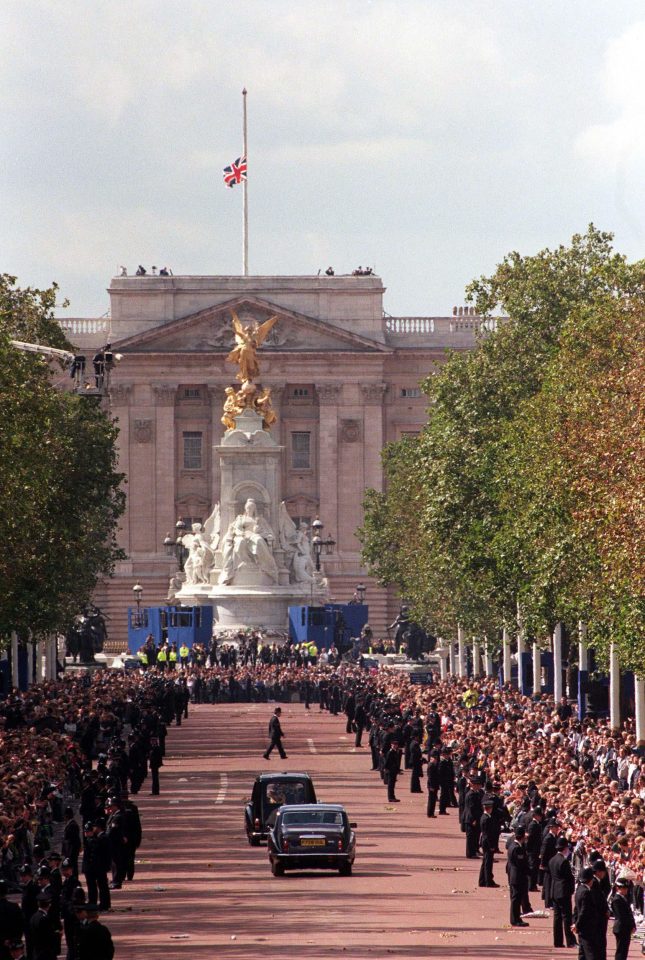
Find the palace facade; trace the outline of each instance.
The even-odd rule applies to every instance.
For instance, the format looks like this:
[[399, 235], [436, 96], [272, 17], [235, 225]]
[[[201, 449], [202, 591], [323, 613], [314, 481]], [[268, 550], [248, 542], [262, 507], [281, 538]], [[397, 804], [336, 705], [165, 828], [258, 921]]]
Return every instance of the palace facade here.
[[271, 388], [278, 421], [271, 432], [283, 447], [282, 490], [291, 517], [311, 522], [317, 515], [324, 524], [323, 536], [336, 541], [331, 555], [323, 557], [332, 597], [340, 602], [350, 600], [359, 581], [366, 584], [371, 624], [380, 632], [399, 610], [396, 596], [365, 577], [356, 530], [362, 520], [364, 488], [383, 489], [381, 450], [387, 442], [418, 433], [426, 419], [426, 400], [418, 383], [439, 367], [447, 349], [471, 349], [482, 321], [468, 308], [455, 309], [451, 317], [391, 317], [383, 311], [384, 284], [378, 276], [171, 276], [115, 277], [109, 286], [110, 319], [72, 319], [60, 321], [70, 339], [88, 358], [108, 341], [121, 357], [110, 376], [108, 403], [119, 427], [120, 468], [126, 476], [127, 507], [118, 538], [128, 559], [117, 564], [115, 576], [97, 589], [96, 602], [109, 616], [110, 638], [121, 646], [126, 638], [126, 613], [136, 581], [143, 587], [143, 605], [163, 603], [177, 561], [166, 554], [163, 542], [180, 516], [188, 524], [206, 519], [220, 497], [218, 461], [212, 450], [225, 431], [221, 421], [225, 387], [234, 384], [235, 366], [225, 360], [234, 343], [230, 311], [235, 310], [242, 321], [279, 317], [260, 353], [261, 383]]

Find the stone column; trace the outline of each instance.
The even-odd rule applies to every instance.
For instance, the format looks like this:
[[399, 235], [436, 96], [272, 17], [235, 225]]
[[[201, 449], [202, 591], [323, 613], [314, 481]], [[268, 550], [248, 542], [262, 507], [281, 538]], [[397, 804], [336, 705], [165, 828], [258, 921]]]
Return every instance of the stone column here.
[[493, 664], [489, 646], [487, 638], [485, 638], [484, 643], [484, 669], [486, 677], [491, 677], [493, 674]]
[[533, 672], [533, 695], [540, 695], [541, 691], [541, 653], [537, 641], [534, 641], [532, 648]]
[[[124, 474], [126, 478], [130, 476], [130, 416], [129, 407], [133, 393], [133, 388], [131, 383], [110, 382], [110, 404], [112, 414], [118, 422], [119, 435], [117, 440], [118, 456], [118, 470]], [[130, 509], [129, 502], [127, 502], [126, 511], [119, 523], [117, 538], [119, 546], [128, 554], [131, 548], [129, 523]]]
[[339, 383], [323, 383], [316, 386], [319, 402], [319, 461], [318, 465], [319, 481], [320, 516], [325, 526], [322, 536], [330, 536], [338, 542], [339, 538], [338, 457], [338, 406], [343, 386]]
[[504, 627], [502, 641], [503, 649], [503, 680], [504, 684], [511, 684], [512, 673], [511, 662], [511, 657], [510, 640], [508, 632]]
[[541, 694], [541, 653], [537, 641], [534, 641], [532, 645], [532, 672], [533, 676], [532, 681], [532, 691], [534, 696]]
[[588, 673], [588, 650], [586, 640], [586, 624], [580, 620], [578, 625], [579, 647], [578, 692], [578, 711], [579, 719], [582, 720], [586, 714], [587, 699], [586, 695], [587, 691]]
[[[446, 649], [441, 646], [439, 646], [438, 650], [439, 658], [440, 680], [445, 680], [448, 674], [447, 664], [448, 654]], [[439, 642], [443, 645], [443, 640]]]
[[634, 692], [635, 698], [635, 720], [637, 745], [641, 745], [645, 744], [645, 678], [634, 677], [635, 688]]
[[[176, 454], [175, 431], [175, 402], [177, 385], [165, 384], [153, 385], [153, 394], [155, 402], [155, 413], [154, 432], [148, 421], [135, 421], [135, 441], [142, 443], [152, 442], [154, 433], [155, 455], [155, 477], [156, 491], [155, 514], [155, 552], [162, 553], [164, 539], [169, 529], [173, 528], [176, 521], [175, 512], [175, 462]], [[138, 423], [145, 424], [144, 431], [137, 436], [136, 427]], [[202, 448], [202, 456], [206, 457], [206, 451]]]
[[610, 646], [610, 727], [612, 732], [616, 732], [620, 730], [621, 724], [620, 698], [620, 667], [619, 663], [618, 652], [613, 642]]
[[457, 672], [457, 659], [455, 655], [455, 643], [451, 640], [449, 643], [449, 661], [450, 675], [455, 676]]
[[523, 666], [523, 656], [525, 652], [526, 645], [525, 640], [525, 632], [521, 614], [520, 606], [518, 600], [517, 607], [517, 654], [518, 676], [518, 691], [525, 696], [528, 692], [525, 688]]
[[556, 623], [553, 635], [553, 659], [554, 681], [553, 689], [554, 691], [554, 699], [556, 706], [559, 702], [563, 694], [562, 675], [562, 623]]
[[481, 674], [480, 657], [480, 645], [478, 640], [474, 638], [472, 648], [472, 659], [473, 663], [472, 670], [472, 674], [474, 678], [478, 678]]
[[383, 474], [381, 456], [383, 445], [383, 403], [388, 384], [381, 382], [360, 384], [364, 407], [363, 453], [364, 461], [364, 485], [381, 492], [383, 484]]
[[458, 636], [458, 673], [460, 678], [464, 678], [467, 677], [467, 666], [465, 641], [463, 629], [459, 623], [457, 628]]
[[18, 656], [18, 637], [16, 632], [12, 630], [11, 637], [11, 681], [12, 687], [17, 688], [19, 681]]

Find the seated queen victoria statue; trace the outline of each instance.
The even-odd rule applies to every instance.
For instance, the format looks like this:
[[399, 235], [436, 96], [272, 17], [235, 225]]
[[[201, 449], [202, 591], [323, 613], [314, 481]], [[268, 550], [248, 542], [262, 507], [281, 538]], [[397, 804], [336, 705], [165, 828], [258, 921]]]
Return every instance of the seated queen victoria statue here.
[[[219, 584], [234, 584], [237, 571], [244, 568], [252, 574], [263, 574], [272, 583], [278, 583], [278, 569], [272, 551], [274, 537], [272, 529], [266, 520], [258, 514], [256, 502], [252, 499], [248, 499], [245, 504], [243, 513], [238, 515], [230, 525], [223, 539], [222, 548], [222, 568], [219, 578]], [[263, 580], [262, 576], [252, 577], [260, 584]], [[249, 583], [246, 576], [244, 582]]]

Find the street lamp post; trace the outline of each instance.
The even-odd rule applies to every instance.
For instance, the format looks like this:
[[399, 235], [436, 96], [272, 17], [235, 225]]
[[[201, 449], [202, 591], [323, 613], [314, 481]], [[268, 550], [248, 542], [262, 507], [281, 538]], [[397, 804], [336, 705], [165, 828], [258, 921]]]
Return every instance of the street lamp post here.
[[331, 536], [323, 539], [321, 535], [324, 525], [318, 516], [312, 523], [312, 529], [315, 533], [312, 537], [312, 547], [314, 552], [315, 564], [315, 568], [318, 573], [321, 569], [320, 558], [324, 547], [325, 555], [331, 555], [336, 542]]
[[141, 612], [141, 604], [143, 589], [141, 585], [137, 582], [132, 588], [137, 608], [134, 625], [137, 629], [143, 626], [143, 618]]
[[186, 529], [186, 525], [181, 516], [175, 525], [176, 535], [174, 540], [168, 532], [163, 542], [163, 545], [168, 556], [175, 556], [178, 564], [179, 570], [183, 572], [185, 562], [188, 552], [183, 543], [183, 537]]

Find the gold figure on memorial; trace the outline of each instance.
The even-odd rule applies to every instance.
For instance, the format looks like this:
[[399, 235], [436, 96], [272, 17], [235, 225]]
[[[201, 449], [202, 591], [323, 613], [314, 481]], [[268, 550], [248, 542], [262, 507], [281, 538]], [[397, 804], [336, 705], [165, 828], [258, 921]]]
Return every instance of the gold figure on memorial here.
[[239, 368], [236, 379], [242, 382], [252, 381], [258, 377], [260, 372], [257, 357], [257, 351], [268, 335], [270, 331], [277, 321], [278, 316], [272, 316], [261, 324], [254, 322], [245, 326], [241, 322], [236, 312], [232, 310], [232, 322], [235, 335], [236, 347], [227, 355], [227, 360], [237, 364]]
[[228, 429], [236, 429], [236, 418], [246, 409], [251, 409], [262, 417], [264, 430], [269, 430], [278, 419], [272, 407], [270, 388], [265, 388], [253, 382], [260, 374], [257, 351], [278, 319], [275, 315], [261, 324], [254, 322], [244, 326], [236, 313], [232, 310], [232, 321], [237, 346], [227, 355], [227, 360], [237, 364], [239, 368], [235, 378], [242, 383], [237, 392], [232, 386], [225, 389], [226, 396], [221, 423]]

